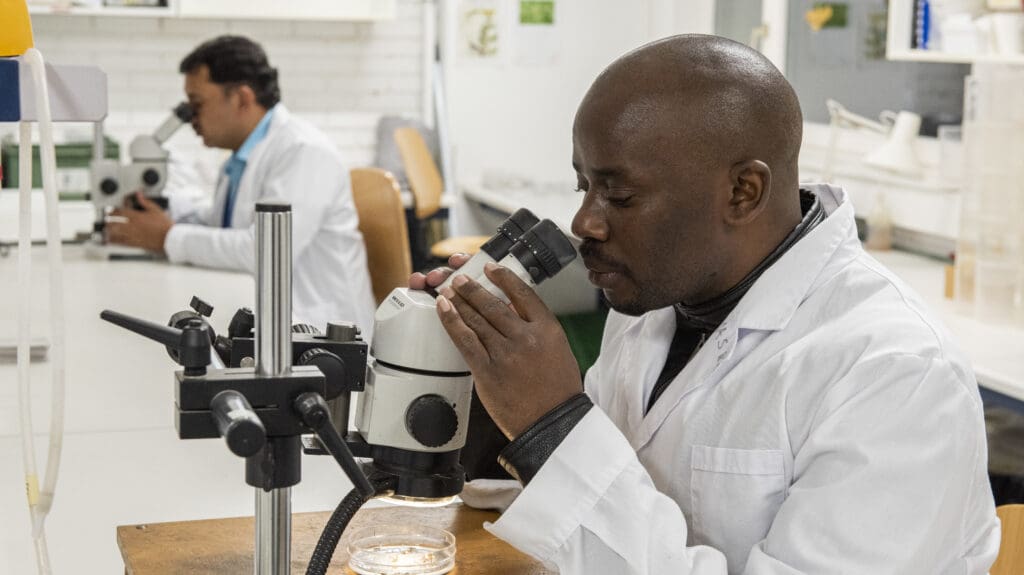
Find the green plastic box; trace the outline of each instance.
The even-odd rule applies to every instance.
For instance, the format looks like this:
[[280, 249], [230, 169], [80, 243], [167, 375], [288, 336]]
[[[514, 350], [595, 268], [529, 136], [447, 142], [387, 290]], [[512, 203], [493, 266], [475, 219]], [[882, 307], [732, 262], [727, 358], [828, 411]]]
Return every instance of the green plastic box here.
[[[88, 170], [92, 157], [93, 144], [90, 142], [59, 144], [55, 146], [58, 177], [58, 191], [62, 193], [62, 198], [69, 193], [85, 193], [89, 191], [86, 185], [86, 189], [61, 189], [61, 172]], [[19, 184], [19, 145], [12, 139], [5, 139], [0, 147], [0, 161], [3, 167], [2, 188], [17, 188]], [[32, 174], [32, 188], [42, 188], [42, 171], [38, 145], [33, 145]], [[104, 154], [106, 158], [116, 159], [120, 158], [119, 143], [109, 138], [105, 138], [105, 149]], [[81, 182], [83, 178], [79, 177], [72, 179], [77, 182]]]

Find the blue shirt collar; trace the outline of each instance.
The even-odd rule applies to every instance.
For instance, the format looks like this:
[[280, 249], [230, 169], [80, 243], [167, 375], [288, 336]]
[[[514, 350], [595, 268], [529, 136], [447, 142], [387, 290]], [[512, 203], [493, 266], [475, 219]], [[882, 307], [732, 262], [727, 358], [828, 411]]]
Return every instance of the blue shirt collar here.
[[243, 162], [247, 162], [248, 158], [255, 146], [265, 138], [269, 128], [270, 123], [276, 107], [276, 106], [267, 111], [263, 117], [238, 150], [232, 154], [230, 160], [235, 160]]

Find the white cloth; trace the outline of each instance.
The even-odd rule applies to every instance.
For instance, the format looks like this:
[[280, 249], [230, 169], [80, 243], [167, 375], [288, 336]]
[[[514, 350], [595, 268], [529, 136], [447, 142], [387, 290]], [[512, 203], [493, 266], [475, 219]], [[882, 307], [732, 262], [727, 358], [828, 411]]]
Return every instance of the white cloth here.
[[240, 183], [235, 202], [231, 228], [220, 228], [227, 190], [227, 177], [221, 176], [211, 205], [176, 223], [167, 235], [163, 249], [171, 262], [255, 272], [255, 203], [262, 200], [281, 199], [291, 203], [293, 261], [292, 306], [294, 319], [323, 329], [327, 321], [352, 321], [361, 327], [366, 341], [370, 338], [375, 307], [371, 288], [364, 242], [358, 227], [358, 217], [352, 198], [348, 169], [334, 146], [324, 134], [307, 122], [292, 116], [282, 104], [277, 105], [266, 136], [252, 151]]
[[645, 393], [661, 370], [676, 324], [671, 307], [636, 318], [610, 314], [599, 359], [586, 376], [586, 389], [598, 407], [586, 415], [489, 531], [567, 574], [949, 574], [985, 574], [999, 551], [1000, 531], [986, 474], [987, 451], [981, 401], [969, 363], [911, 290], [862, 250], [856, 235], [852, 208], [839, 188], [814, 186], [829, 216], [764, 274], [644, 417]]

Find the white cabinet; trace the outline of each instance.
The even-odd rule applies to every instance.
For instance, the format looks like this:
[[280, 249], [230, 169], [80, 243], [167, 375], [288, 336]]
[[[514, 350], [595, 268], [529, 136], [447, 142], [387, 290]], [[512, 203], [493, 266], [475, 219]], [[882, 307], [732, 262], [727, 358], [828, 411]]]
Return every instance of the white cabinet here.
[[362, 21], [390, 19], [395, 17], [396, 7], [396, 0], [291, 0], [286, 2], [281, 0], [177, 0], [179, 17], [189, 18], [245, 19], [344, 21]]
[[932, 62], [961, 63], [990, 62], [1024, 63], [1024, 54], [969, 53], [947, 53], [940, 50], [922, 50], [912, 48], [914, 25], [914, 10], [915, 0], [890, 0], [888, 9], [887, 50], [887, 59], [892, 60]]

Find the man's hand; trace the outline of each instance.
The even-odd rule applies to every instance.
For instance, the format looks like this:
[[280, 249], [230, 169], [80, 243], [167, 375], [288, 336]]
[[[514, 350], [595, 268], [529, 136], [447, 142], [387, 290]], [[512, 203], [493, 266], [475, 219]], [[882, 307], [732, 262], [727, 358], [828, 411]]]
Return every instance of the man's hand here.
[[443, 325], [469, 366], [472, 373], [479, 398], [502, 432], [510, 439], [514, 439], [545, 414], [583, 390], [579, 369], [560, 324], [533, 289], [504, 267], [489, 263], [485, 268], [486, 276], [509, 297], [512, 307], [508, 306], [477, 283], [462, 276], [456, 278], [450, 288], [445, 288], [437, 300], [438, 313]]
[[125, 222], [108, 222], [105, 227], [108, 242], [143, 248], [155, 252], [163, 252], [164, 241], [168, 232], [173, 225], [171, 218], [154, 202], [147, 198], [140, 192], [135, 192], [135, 197], [142, 209], [138, 211], [131, 206], [131, 197], [126, 198], [123, 208], [115, 209], [111, 215], [124, 218]]
[[429, 287], [433, 288], [443, 283], [454, 270], [459, 268], [467, 262], [472, 256], [462, 253], [457, 253], [450, 256], [448, 261], [449, 267], [436, 268], [427, 274], [417, 272], [410, 275], [409, 286], [412, 289], [423, 290]]

